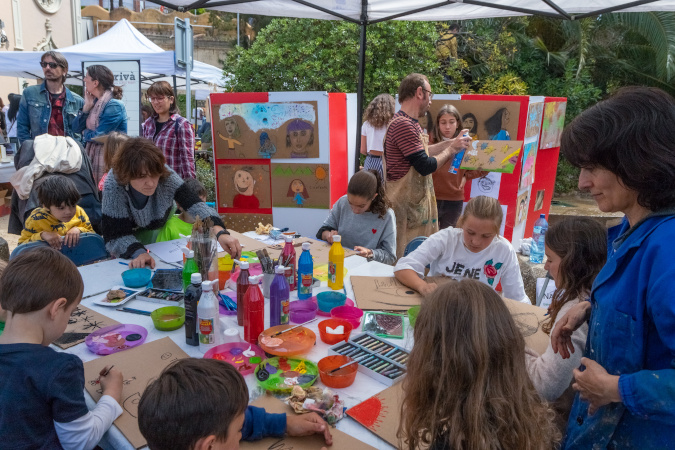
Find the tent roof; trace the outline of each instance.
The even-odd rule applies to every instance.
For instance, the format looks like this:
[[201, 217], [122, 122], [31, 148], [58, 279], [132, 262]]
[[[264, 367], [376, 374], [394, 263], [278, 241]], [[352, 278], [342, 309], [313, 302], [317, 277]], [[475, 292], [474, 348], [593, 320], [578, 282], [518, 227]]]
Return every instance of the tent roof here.
[[[185, 77], [185, 70], [175, 68], [174, 59], [174, 51], [163, 50], [138, 31], [128, 20], [123, 19], [104, 33], [91, 39], [75, 45], [57, 50], [67, 58], [70, 67], [68, 83], [73, 84], [80, 84], [81, 70], [82, 61], [133, 60], [140, 60], [143, 76], [150, 78], [156, 75]], [[42, 78], [42, 70], [39, 64], [41, 52], [0, 52], [0, 75], [30, 78]], [[211, 84], [222, 85], [223, 81], [223, 73], [221, 69], [195, 60], [191, 76], [193, 82], [200, 81]], [[157, 79], [150, 79], [143, 84], [150, 84]]]
[[369, 23], [393, 19], [427, 21], [462, 20], [480, 18], [535, 14], [569, 19], [595, 15], [607, 12], [620, 11], [636, 12], [643, 11], [675, 11], [675, 0], [624, 0], [620, 1], [602, 0], [420, 0], [413, 2], [406, 0], [153, 0], [153, 3], [180, 10], [204, 8], [249, 14], [326, 19], [342, 19], [360, 23], [362, 19], [362, 6], [366, 5], [366, 15], [365, 20]]

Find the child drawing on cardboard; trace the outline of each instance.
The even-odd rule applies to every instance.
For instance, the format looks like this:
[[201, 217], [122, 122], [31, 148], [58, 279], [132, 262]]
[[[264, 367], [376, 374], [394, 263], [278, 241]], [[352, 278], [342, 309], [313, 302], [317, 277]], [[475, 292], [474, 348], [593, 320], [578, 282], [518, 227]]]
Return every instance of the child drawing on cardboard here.
[[235, 145], [242, 145], [242, 143], [236, 139], [242, 136], [237, 122], [234, 117], [229, 117], [224, 120], [224, 125], [227, 136], [223, 135], [222, 133], [218, 132], [218, 136], [223, 140], [227, 142], [228, 148], [227, 156], [231, 158], [236, 156]]
[[510, 140], [510, 136], [506, 128], [510, 120], [510, 112], [505, 108], [501, 108], [492, 116], [486, 120], [485, 125], [488, 135], [488, 140]]
[[311, 124], [299, 119], [295, 119], [287, 126], [286, 147], [291, 149], [290, 158], [309, 158], [309, 147], [312, 146], [314, 139], [314, 128]]
[[309, 194], [303, 181], [299, 179], [295, 179], [291, 181], [287, 195], [287, 197], [293, 197], [293, 201], [297, 204], [298, 207], [303, 207], [304, 201], [305, 199], [309, 198]]
[[252, 173], [253, 169], [249, 167], [245, 167], [236, 171], [233, 178], [234, 186], [236, 194], [233, 199], [233, 208], [258, 209], [260, 205], [259, 200], [254, 194], [255, 181]]
[[271, 159], [272, 155], [277, 151], [276, 147], [270, 138], [267, 132], [262, 132], [259, 137], [260, 141], [260, 147], [258, 151], [258, 155], [262, 158]]

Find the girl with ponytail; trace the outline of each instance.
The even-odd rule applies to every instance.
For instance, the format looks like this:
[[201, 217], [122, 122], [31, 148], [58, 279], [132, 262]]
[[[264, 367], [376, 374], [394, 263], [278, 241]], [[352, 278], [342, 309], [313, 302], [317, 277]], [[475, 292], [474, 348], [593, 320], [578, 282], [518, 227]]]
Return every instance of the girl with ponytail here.
[[396, 260], [396, 222], [393, 210], [389, 206], [384, 190], [382, 179], [377, 170], [362, 170], [353, 175], [348, 186], [348, 193], [335, 203], [323, 225], [317, 232], [317, 238], [332, 244], [334, 234], [339, 234], [342, 238], [342, 245], [349, 248], [353, 248], [360, 256], [383, 263], [393, 265]]

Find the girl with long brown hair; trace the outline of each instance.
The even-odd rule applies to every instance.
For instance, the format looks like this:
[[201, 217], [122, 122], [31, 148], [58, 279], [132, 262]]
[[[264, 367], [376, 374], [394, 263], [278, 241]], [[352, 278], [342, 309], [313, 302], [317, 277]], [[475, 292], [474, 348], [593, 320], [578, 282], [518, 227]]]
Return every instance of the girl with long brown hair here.
[[414, 345], [408, 361], [408, 373], [403, 382], [404, 397], [398, 434], [403, 447], [411, 450], [428, 446], [431, 450], [450, 449], [506, 449], [537, 450], [550, 449], [561, 437], [552, 422], [553, 412], [542, 402], [525, 370], [524, 340], [502, 299], [489, 286], [474, 280], [463, 280], [459, 282], [452, 281], [440, 287], [425, 299], [414, 328]]
[[389, 94], [384, 93], [377, 96], [373, 99], [364, 112], [361, 134], [361, 141], [360, 150], [362, 154], [367, 155], [364, 165], [364, 169], [369, 170], [377, 170], [384, 181], [383, 156], [383, 142], [387, 127], [395, 112], [395, 99]]

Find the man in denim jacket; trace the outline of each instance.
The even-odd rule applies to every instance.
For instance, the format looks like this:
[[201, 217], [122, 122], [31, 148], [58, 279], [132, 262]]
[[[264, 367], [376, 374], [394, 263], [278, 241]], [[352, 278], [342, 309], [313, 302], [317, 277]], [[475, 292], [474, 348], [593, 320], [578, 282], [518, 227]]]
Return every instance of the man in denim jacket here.
[[54, 51], [48, 51], [42, 55], [41, 60], [45, 81], [41, 85], [31, 86], [23, 91], [17, 118], [17, 135], [19, 142], [31, 139], [46, 133], [57, 136], [69, 136], [79, 141], [81, 136], [73, 132], [71, 126], [71, 121], [82, 107], [84, 102], [82, 98], [65, 87], [64, 83], [68, 72], [68, 62], [62, 54]]

